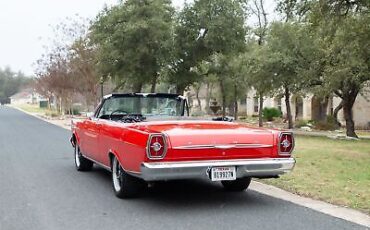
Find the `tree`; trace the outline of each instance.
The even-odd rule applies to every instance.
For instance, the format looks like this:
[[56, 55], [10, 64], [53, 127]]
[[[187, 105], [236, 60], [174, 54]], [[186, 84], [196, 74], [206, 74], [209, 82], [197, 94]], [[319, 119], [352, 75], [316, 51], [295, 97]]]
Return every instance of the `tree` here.
[[256, 91], [256, 95], [259, 99], [259, 126], [262, 127], [263, 125], [262, 121], [263, 121], [262, 115], [264, 98], [262, 97], [269, 95], [273, 95], [274, 89], [272, 82], [275, 71], [271, 61], [271, 54], [268, 49], [267, 45], [259, 45], [257, 41], [249, 41], [248, 44], [248, 50], [241, 57], [243, 61], [242, 62], [244, 67], [242, 72], [245, 74], [247, 84], [253, 87]]
[[324, 60], [322, 64], [321, 73], [318, 83], [328, 91], [333, 92], [342, 99], [343, 112], [346, 123], [346, 135], [352, 137], [357, 137], [355, 130], [355, 125], [353, 119], [352, 109], [358, 94], [359, 94], [370, 80], [370, 19], [369, 13], [370, 5], [369, 1], [356, 0], [352, 1], [331, 0], [329, 1], [322, 1], [314, 2], [312, 10], [309, 19], [313, 28], [322, 44], [322, 48], [325, 53]]
[[92, 41], [98, 48], [98, 63], [101, 73], [106, 76], [110, 75], [123, 82], [127, 81], [132, 84], [134, 92], [140, 92], [144, 84], [151, 83], [151, 92], [154, 92], [159, 76], [160, 71], [166, 64], [169, 58], [169, 52], [172, 39], [173, 27], [173, 15], [174, 11], [170, 0], [128, 0], [120, 2], [117, 6], [102, 11], [99, 15], [91, 28], [92, 32]]
[[228, 60], [242, 52], [245, 48], [245, 39], [247, 28], [246, 30], [245, 23], [246, 15], [244, 9], [244, 1], [236, 0], [199, 0], [194, 2], [193, 8], [195, 13], [193, 25], [197, 28], [197, 36], [202, 40], [202, 44], [207, 57], [204, 61], [210, 65], [210, 72], [217, 80], [219, 84], [222, 102], [222, 116], [226, 115], [227, 94], [229, 83], [230, 75], [232, 72], [228, 63]]
[[239, 110], [238, 105], [238, 100], [241, 99], [245, 99], [246, 91], [250, 86], [250, 82], [248, 82], [246, 73], [245, 68], [246, 67], [243, 58], [243, 53], [240, 54], [235, 56], [230, 59], [228, 64], [229, 68], [229, 73], [230, 79], [232, 86], [232, 97], [234, 112], [234, 119], [237, 120], [238, 118], [238, 114]]
[[335, 94], [343, 100], [343, 111], [347, 130], [346, 132], [347, 136], [356, 137], [355, 128], [355, 124], [353, 120], [352, 108], [358, 95], [370, 80], [370, 16], [364, 16], [362, 17], [353, 17], [345, 19], [337, 30], [333, 42], [327, 51], [327, 56], [330, 61], [325, 67], [323, 78], [323, 85], [328, 88], [334, 90]]
[[39, 93], [46, 97], [50, 100], [56, 96], [58, 109], [62, 114], [66, 109], [72, 111], [73, 99], [76, 94], [79, 93], [84, 96], [88, 107], [97, 103], [97, 87], [99, 79], [95, 66], [95, 48], [89, 44], [88, 30], [90, 22], [83, 18], [68, 18], [54, 27], [55, 36], [51, 46], [46, 49], [46, 52], [38, 61], [37, 77], [35, 86]]
[[18, 73], [14, 72], [8, 67], [4, 68], [6, 69], [0, 69], [0, 103], [4, 103], [9, 101], [9, 97], [15, 94], [19, 91], [21, 87], [26, 86], [26, 85], [31, 83], [31, 78], [27, 78], [22, 72], [18, 72]]
[[38, 62], [38, 67], [39, 69], [37, 73], [36, 84], [36, 88], [41, 95], [45, 96], [50, 99], [51, 97], [55, 96], [57, 100], [57, 108], [59, 112], [63, 114], [66, 110], [71, 109], [72, 103], [72, 98], [75, 91], [74, 88], [76, 80], [74, 79], [69, 67], [68, 64], [68, 60], [59, 53], [52, 53], [47, 55], [46, 59], [40, 59]]
[[[265, 80], [267, 78], [265, 69], [258, 69], [260, 67], [266, 64], [263, 59], [256, 59], [254, 63], [256, 65], [257, 69], [251, 70], [250, 68], [250, 72], [259, 72], [255, 75], [249, 75], [251, 80], [253, 78], [252, 84], [256, 90], [259, 98], [259, 127], [263, 127], [263, 113], [262, 115], [263, 107], [264, 97], [267, 92], [268, 87], [266, 87]], [[253, 31], [257, 38], [258, 45], [261, 46], [260, 48], [261, 50], [265, 49], [262, 46], [264, 45], [267, 33], [268, 27], [267, 13], [266, 13], [263, 0], [253, 0], [249, 10], [256, 16], [258, 20], [257, 27]], [[253, 50], [257, 52], [251, 55], [259, 55], [257, 46]]]
[[194, 83], [201, 82], [202, 75], [192, 69], [200, 62], [207, 57], [207, 52], [205, 48], [203, 39], [205, 34], [201, 33], [197, 20], [197, 12], [193, 5], [185, 4], [184, 8], [177, 14], [174, 32], [174, 37], [171, 52], [171, 59], [168, 65], [164, 69], [165, 81], [175, 86], [177, 94], [183, 94], [186, 88]]
[[76, 80], [75, 85], [76, 91], [83, 95], [85, 99], [87, 107], [93, 106], [95, 107], [99, 98], [98, 91], [100, 81], [100, 77], [96, 67], [96, 49], [89, 44], [89, 37], [81, 37], [75, 41], [70, 48], [69, 60], [68, 64], [71, 70], [71, 74], [73, 75]]
[[284, 95], [287, 112], [288, 125], [290, 129], [293, 128], [293, 122], [290, 103], [290, 96], [294, 93], [300, 92], [307, 87], [312, 77], [311, 73], [313, 72], [317, 65], [316, 57], [320, 53], [316, 45], [315, 39], [314, 39], [305, 25], [297, 22], [276, 22], [272, 24], [270, 33], [267, 41], [271, 58], [272, 69], [274, 70], [272, 83], [276, 89], [280, 90], [282, 95]]

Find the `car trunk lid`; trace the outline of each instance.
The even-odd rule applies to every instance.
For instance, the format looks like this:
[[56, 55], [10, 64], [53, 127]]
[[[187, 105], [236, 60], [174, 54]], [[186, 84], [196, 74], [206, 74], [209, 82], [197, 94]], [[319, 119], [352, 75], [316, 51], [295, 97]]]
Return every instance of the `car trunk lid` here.
[[272, 131], [256, 128], [250, 128], [246, 126], [235, 123], [225, 122], [213, 122], [209, 121], [199, 122], [183, 122], [175, 123], [159, 123], [146, 125], [146, 128], [154, 132], [162, 133], [166, 135], [169, 143], [169, 148], [164, 160], [181, 160], [222, 159], [240, 159], [266, 157], [273, 157], [274, 137]]

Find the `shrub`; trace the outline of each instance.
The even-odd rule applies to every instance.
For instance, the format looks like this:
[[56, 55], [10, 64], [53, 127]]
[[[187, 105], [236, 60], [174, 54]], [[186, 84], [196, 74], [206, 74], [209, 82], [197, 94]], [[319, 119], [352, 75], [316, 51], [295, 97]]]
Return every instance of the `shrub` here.
[[[80, 115], [81, 113], [80, 112], [80, 108], [75, 107], [71, 109], [73, 110], [72, 111], [73, 115]], [[65, 112], [65, 114], [72, 115], [70, 110], [68, 109], [66, 109]]]
[[49, 111], [51, 112], [46, 112], [45, 114], [46, 116], [54, 118], [59, 116], [58, 112], [54, 111]]
[[193, 109], [195, 110], [191, 111], [191, 113], [190, 113], [192, 117], [196, 117], [205, 116], [206, 115], [205, 112], [201, 111], [203, 110], [197, 109]]
[[317, 121], [315, 124], [315, 128], [319, 130], [335, 130], [339, 128], [335, 121], [335, 119], [331, 116], [327, 116], [327, 117], [326, 121]]
[[247, 116], [239, 116], [238, 119], [241, 120], [246, 120], [247, 118]]
[[310, 123], [306, 120], [297, 120], [295, 123], [295, 127], [298, 128], [300, 128], [308, 125]]
[[264, 108], [262, 112], [263, 114], [263, 118], [264, 118], [268, 121], [274, 121], [272, 120], [276, 117], [280, 117], [282, 116], [282, 112], [279, 109], [275, 108], [266, 108], [268, 107]]
[[[82, 105], [78, 103], [74, 103], [72, 106], [72, 111], [70, 110], [71, 108], [66, 108], [65, 110], [65, 114], [71, 115], [73, 114], [74, 115], [81, 115], [82, 107]], [[70, 113], [72, 112], [72, 114]]]

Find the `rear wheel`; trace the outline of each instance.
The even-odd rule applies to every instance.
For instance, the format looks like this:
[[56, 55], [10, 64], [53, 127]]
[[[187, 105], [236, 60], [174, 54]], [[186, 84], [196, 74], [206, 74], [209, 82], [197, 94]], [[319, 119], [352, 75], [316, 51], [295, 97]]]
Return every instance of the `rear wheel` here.
[[75, 165], [77, 170], [80, 171], [89, 171], [91, 170], [93, 166], [93, 162], [89, 160], [82, 156], [82, 154], [78, 145], [76, 144], [74, 149], [75, 161]]
[[251, 181], [251, 178], [250, 177], [246, 177], [244, 178], [239, 178], [235, 180], [231, 181], [223, 181], [221, 182], [224, 187], [224, 189], [228, 191], [239, 192], [246, 190], [249, 186]]
[[112, 183], [115, 194], [118, 198], [130, 198], [138, 196], [145, 186], [145, 182], [139, 179], [128, 174], [124, 171], [116, 157], [113, 157], [112, 162]]

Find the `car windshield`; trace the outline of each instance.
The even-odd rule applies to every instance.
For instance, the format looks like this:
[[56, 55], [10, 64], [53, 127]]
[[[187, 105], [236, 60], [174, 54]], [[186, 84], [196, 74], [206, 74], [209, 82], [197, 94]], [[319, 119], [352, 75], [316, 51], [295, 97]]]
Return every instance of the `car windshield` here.
[[112, 97], [107, 99], [102, 106], [100, 111], [98, 115], [99, 118], [107, 118], [112, 115], [129, 114], [138, 114], [142, 115], [146, 117], [157, 116], [169, 116], [174, 117], [179, 116], [183, 116], [184, 112], [184, 100], [180, 97], [176, 97], [156, 96], [150, 95], [152, 96], [126, 96]]

